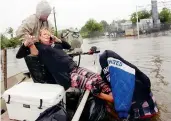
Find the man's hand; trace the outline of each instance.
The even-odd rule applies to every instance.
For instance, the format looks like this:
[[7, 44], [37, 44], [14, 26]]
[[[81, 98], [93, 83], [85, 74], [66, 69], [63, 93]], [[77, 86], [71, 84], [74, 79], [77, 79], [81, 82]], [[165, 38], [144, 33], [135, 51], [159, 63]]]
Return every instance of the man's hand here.
[[36, 38], [35, 37], [30, 35], [27, 35], [23, 38], [25, 39], [24, 46], [28, 47], [32, 45], [36, 42]]

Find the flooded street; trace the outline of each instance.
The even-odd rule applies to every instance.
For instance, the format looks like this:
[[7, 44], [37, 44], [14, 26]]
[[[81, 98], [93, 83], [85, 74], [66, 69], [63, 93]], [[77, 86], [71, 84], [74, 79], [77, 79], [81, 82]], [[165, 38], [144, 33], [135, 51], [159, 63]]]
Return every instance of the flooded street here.
[[[127, 39], [120, 39], [116, 41], [111, 39], [106, 38], [104, 39], [84, 40], [83, 50], [86, 51], [92, 46], [96, 46], [100, 48], [101, 52], [102, 52], [107, 49], [115, 51], [125, 59], [137, 66], [140, 69], [146, 74], [150, 77], [152, 85], [152, 90], [156, 98], [160, 111], [160, 116], [153, 120], [154, 121], [171, 121], [171, 36], [162, 36], [164, 37], [149, 38], [139, 39], [139, 40], [131, 38]], [[16, 53], [18, 49], [13, 50], [13, 49], [9, 50], [8, 51], [8, 77], [9, 77], [23, 71], [27, 70], [27, 68], [23, 59], [17, 60], [15, 58]], [[81, 61], [81, 65], [85, 67], [88, 66], [92, 66], [93, 64], [93, 58], [89, 56], [82, 56]]]

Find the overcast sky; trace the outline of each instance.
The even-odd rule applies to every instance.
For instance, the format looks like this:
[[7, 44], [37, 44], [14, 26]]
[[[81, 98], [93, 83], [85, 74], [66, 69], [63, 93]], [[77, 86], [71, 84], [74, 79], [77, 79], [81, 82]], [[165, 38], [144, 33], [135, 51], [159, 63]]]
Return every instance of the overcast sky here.
[[[151, 0], [46, 0], [50, 2], [51, 6], [53, 6], [56, 8], [56, 12], [57, 24], [58, 29], [63, 29], [71, 27], [77, 27], [79, 28], [84, 25], [87, 20], [91, 18], [92, 18], [98, 21], [105, 20], [109, 23], [111, 23], [113, 19], [114, 20], [121, 19], [128, 19], [130, 14], [136, 10], [136, 5], [145, 6], [151, 3]], [[16, 30], [23, 20], [30, 15], [35, 13], [36, 6], [37, 4], [40, 0], [0, 0], [0, 32], [5, 32], [6, 28], [11, 27], [15, 29], [13, 30]], [[51, 14], [49, 18], [54, 24], [53, 20], [53, 16]], [[163, 0], [159, 0], [157, 1], [161, 1]]]

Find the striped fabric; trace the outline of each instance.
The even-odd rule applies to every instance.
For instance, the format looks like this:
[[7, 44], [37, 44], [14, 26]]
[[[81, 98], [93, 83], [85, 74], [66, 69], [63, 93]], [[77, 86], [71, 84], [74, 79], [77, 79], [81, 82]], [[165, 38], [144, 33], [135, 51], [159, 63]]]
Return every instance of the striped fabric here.
[[98, 90], [99, 88], [103, 93], [107, 93], [111, 92], [111, 90], [109, 86], [106, 82], [104, 82], [100, 76], [100, 75], [97, 74], [87, 69], [80, 67], [79, 67], [75, 69], [70, 73], [71, 75], [71, 86], [74, 87], [78, 88], [91, 90], [93, 87], [92, 88], [92, 83], [98, 86]]
[[154, 97], [152, 93], [150, 93], [150, 95], [151, 99], [147, 101], [145, 101], [142, 105], [142, 112], [143, 112], [141, 116], [141, 118], [146, 118], [151, 117], [157, 113], [158, 113], [158, 110], [156, 102]]
[[[150, 97], [152, 97], [147, 101], [145, 101], [141, 103], [133, 102], [131, 108], [130, 112], [130, 116], [129, 120], [132, 121], [147, 121], [154, 116], [159, 112], [157, 108], [157, 105], [153, 95], [151, 94], [153, 93], [150, 93]], [[113, 105], [115, 104], [111, 103], [108, 102], [106, 106], [108, 112], [115, 115], [113, 115], [116, 119], [117, 114], [118, 115], [114, 109], [113, 110]], [[112, 113], [113, 112], [115, 113]]]
[[158, 112], [158, 110], [156, 102], [152, 93], [150, 93], [150, 99], [142, 102], [142, 103], [133, 102], [132, 105], [131, 114], [132, 114], [134, 119], [143, 119], [150, 118], [157, 114]]

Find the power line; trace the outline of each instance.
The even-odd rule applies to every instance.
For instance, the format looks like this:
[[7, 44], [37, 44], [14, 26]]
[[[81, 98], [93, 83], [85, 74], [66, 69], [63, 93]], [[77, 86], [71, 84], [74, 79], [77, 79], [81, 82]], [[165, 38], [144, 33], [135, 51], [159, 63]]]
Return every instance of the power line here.
[[[161, 9], [166, 8], [171, 9], [171, 1], [160, 1], [162, 2], [157, 2], [157, 6], [158, 10]], [[148, 4], [144, 6], [138, 6], [138, 11], [145, 10], [151, 10], [151, 8], [152, 4]]]

